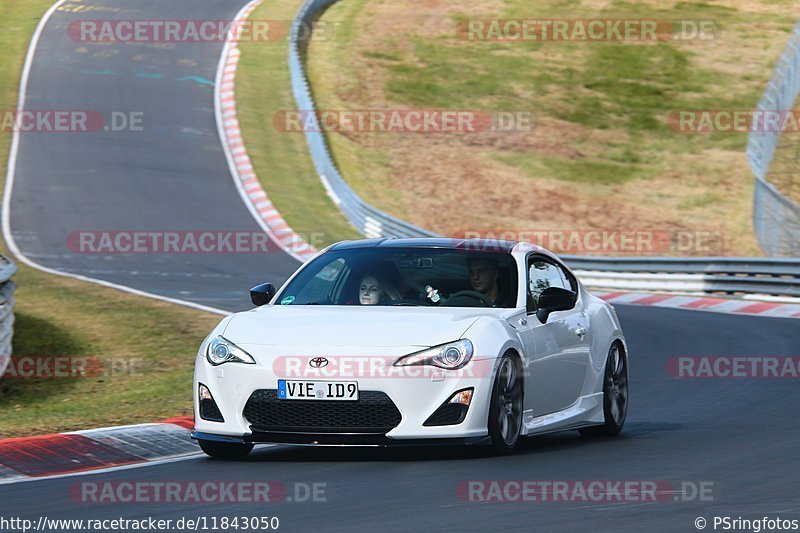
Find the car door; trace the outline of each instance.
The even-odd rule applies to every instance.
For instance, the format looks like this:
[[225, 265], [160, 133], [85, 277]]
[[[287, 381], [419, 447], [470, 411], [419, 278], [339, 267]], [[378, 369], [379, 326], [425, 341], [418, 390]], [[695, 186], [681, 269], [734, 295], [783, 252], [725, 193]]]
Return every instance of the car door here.
[[589, 364], [588, 322], [579, 297], [574, 309], [552, 312], [544, 325], [536, 316], [539, 294], [548, 287], [558, 287], [578, 292], [577, 282], [568, 271], [555, 261], [545, 256], [532, 255], [527, 258], [527, 277], [528, 323], [531, 332], [526, 337], [532, 340], [533, 347], [526, 346], [530, 362], [526, 386], [526, 404], [532, 408], [528, 415], [536, 417], [563, 410], [577, 401], [583, 391]]

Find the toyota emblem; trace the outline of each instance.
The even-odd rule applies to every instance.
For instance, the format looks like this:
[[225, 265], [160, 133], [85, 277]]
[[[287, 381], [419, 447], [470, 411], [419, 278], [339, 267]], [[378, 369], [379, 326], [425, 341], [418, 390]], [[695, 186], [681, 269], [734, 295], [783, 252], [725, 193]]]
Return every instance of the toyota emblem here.
[[309, 365], [314, 368], [321, 368], [326, 366], [329, 364], [329, 360], [327, 358], [321, 357], [317, 357], [315, 358], [314, 358], [309, 361]]

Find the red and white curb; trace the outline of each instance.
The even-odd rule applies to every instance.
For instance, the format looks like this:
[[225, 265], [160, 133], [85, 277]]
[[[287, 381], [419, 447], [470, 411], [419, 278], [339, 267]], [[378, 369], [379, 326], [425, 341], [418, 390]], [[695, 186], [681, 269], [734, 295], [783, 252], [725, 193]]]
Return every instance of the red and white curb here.
[[[231, 170], [241, 195], [249, 205], [251, 211], [264, 229], [281, 248], [304, 263], [318, 252], [298, 234], [294, 232], [274, 206], [259, 181], [245, 146], [237, 116], [235, 96], [235, 77], [241, 53], [236, 41], [227, 41], [224, 47], [215, 85], [215, 94], [218, 125], [221, 138]], [[263, 0], [254, 0], [243, 8], [236, 17], [236, 22], [245, 20]]]
[[200, 454], [199, 446], [190, 438], [190, 431], [193, 426], [193, 418], [189, 416], [169, 419], [156, 423], [95, 429], [68, 433], [0, 440], [0, 485], [34, 479], [58, 477], [99, 470], [129, 467], [150, 462], [176, 460]]
[[771, 302], [737, 299], [674, 295], [638, 293], [618, 292], [605, 293], [601, 292], [592, 292], [596, 295], [613, 304], [629, 304], [681, 309], [710, 311], [719, 313], [786, 318], [800, 318], [800, 304], [791, 303]]

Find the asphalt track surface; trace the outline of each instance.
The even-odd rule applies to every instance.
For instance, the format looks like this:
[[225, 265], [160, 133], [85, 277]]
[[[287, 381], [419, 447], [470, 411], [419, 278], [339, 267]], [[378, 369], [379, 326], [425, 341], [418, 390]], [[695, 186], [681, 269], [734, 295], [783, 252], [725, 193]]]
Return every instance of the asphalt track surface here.
[[[586, 439], [573, 432], [525, 439], [514, 456], [496, 458], [481, 448], [424, 448], [402, 449], [276, 447], [257, 448], [245, 462], [223, 462], [202, 457], [133, 469], [5, 485], [0, 488], [0, 516], [30, 518], [146, 518], [278, 516], [283, 530], [568, 530], [695, 531], [695, 518], [719, 516], [800, 518], [800, 430], [797, 413], [800, 390], [793, 379], [674, 379], [666, 369], [670, 358], [683, 355], [800, 356], [800, 322], [796, 320], [741, 316], [648, 307], [617, 306], [631, 350], [631, 404], [624, 435], [610, 439]], [[179, 45], [173, 50], [122, 45], [111, 57], [84, 57], [64, 35], [63, 25], [76, 15], [56, 13], [42, 37], [30, 81], [28, 107], [153, 110], [159, 129], [143, 135], [30, 136], [22, 140], [13, 200], [12, 229], [23, 252], [44, 265], [233, 310], [247, 305], [238, 295], [251, 284], [265, 278], [282, 280], [296, 264], [289, 256], [116, 256], [111, 259], [69, 254], [63, 241], [72, 229], [172, 229], [225, 228], [258, 230], [233, 187], [216, 134], [209, 86], [175, 79], [195, 75], [213, 79], [220, 47], [213, 45]], [[77, 502], [70, 493], [82, 481], [193, 481], [325, 482], [325, 502], [257, 504], [136, 503], [96, 504]], [[673, 497], [654, 503], [529, 502], [481, 503], [462, 501], [457, 494], [458, 485], [469, 480], [615, 480], [711, 483], [713, 501], [678, 501]], [[185, 18], [231, 18], [242, 2], [173, 0], [125, 2], [113, 18]], [[165, 74], [161, 80], [135, 77], [137, 68]], [[81, 69], [119, 71], [122, 75], [81, 73]], [[133, 64], [132, 56], [144, 52], [148, 60]], [[194, 67], [182, 66], [181, 57], [198, 62]]]
[[[244, 204], [234, 184], [218, 135], [214, 112], [213, 84], [223, 43], [89, 43], [73, 40], [68, 32], [70, 22], [85, 20], [231, 20], [246, 2], [242, 0], [138, 0], [131, 2], [96, 0], [91, 11], [56, 11], [47, 23], [35, 53], [28, 84], [26, 110], [83, 110], [103, 113], [109, 128], [111, 112], [140, 113], [142, 131], [46, 132], [21, 133], [11, 205], [10, 226], [14, 240], [25, 256], [41, 265], [64, 272], [96, 278], [159, 295], [228, 310], [240, 310], [249, 307], [248, 289], [260, 282], [286, 279], [299, 262], [272, 244], [267, 253], [238, 253], [104, 254], [82, 253], [67, 243], [74, 232], [122, 232], [227, 231], [264, 234]], [[62, 7], [70, 9], [84, 4], [67, 2]]]
[[[796, 421], [800, 395], [796, 380], [760, 380], [740, 379], [676, 380], [666, 370], [667, 361], [676, 355], [797, 355], [800, 327], [797, 320], [744, 317], [703, 312], [620, 306], [619, 311], [631, 350], [631, 403], [626, 429], [619, 438], [586, 439], [573, 432], [525, 439], [515, 455], [497, 458], [480, 448], [430, 448], [400, 449], [279, 447], [257, 448], [244, 462], [227, 462], [201, 458], [129, 470], [8, 485], [1, 487], [0, 516], [75, 518], [237, 516], [278, 516], [283, 530], [504, 530], [693, 531], [696, 517], [724, 516], [800, 518], [800, 430]], [[291, 488], [295, 482], [325, 483], [326, 502], [202, 505], [194, 503], [79, 504], [69, 495], [79, 482], [132, 481], [169, 482], [189, 480], [200, 481], [230, 480], [282, 482]], [[680, 481], [713, 483], [713, 501], [674, 501], [672, 496], [655, 503], [525, 502], [477, 503], [460, 500], [456, 488], [466, 480], [665, 480], [680, 488]]]

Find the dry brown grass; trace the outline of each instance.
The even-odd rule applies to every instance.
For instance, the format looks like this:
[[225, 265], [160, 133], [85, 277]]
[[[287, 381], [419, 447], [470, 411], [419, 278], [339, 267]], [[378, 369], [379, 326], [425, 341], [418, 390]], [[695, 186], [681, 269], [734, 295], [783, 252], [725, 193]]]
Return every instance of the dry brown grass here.
[[[461, 42], [453, 35], [457, 17], [484, 18], [541, 17], [562, 18], [609, 17], [609, 13], [654, 18], [718, 19], [722, 32], [714, 41], [669, 42], [670, 51], [689, 62], [684, 72], [692, 79], [652, 81], [669, 92], [673, 101], [696, 109], [755, 106], [793, 24], [785, 2], [749, 1], [716, 2], [712, 11], [700, 2], [664, 2], [651, 0], [630, 4], [617, 1], [583, 1], [567, 12], [562, 1], [543, 2], [534, 7], [515, 0], [474, 0], [467, 4], [437, 0], [343, 0], [327, 13], [324, 19], [341, 23], [335, 41], [312, 43], [308, 67], [320, 109], [413, 108], [412, 99], [425, 100], [424, 90], [407, 97], [391, 88], [399, 68], [417, 68], [422, 81], [436, 80], [433, 70], [442, 65], [470, 65], [476, 75], [492, 69], [494, 58], [513, 56], [525, 69], [507, 71], [501, 95], [476, 86], [470, 94], [454, 91], [455, 108], [465, 101], [474, 109], [495, 109], [503, 99], [523, 103], [538, 116], [534, 131], [510, 134], [446, 135], [379, 134], [329, 135], [333, 153], [344, 175], [359, 193], [383, 209], [443, 234], [486, 228], [551, 229], [657, 229], [665, 231], [715, 231], [722, 242], [712, 253], [760, 255], [751, 227], [752, 178], [745, 158], [743, 134], [689, 137], [669, 131], [664, 123], [649, 128], [616, 123], [598, 124], [570, 113], [577, 102], [592, 102], [594, 106], [618, 105], [613, 95], [599, 93], [591, 83], [608, 81], [582, 78], [590, 71], [597, 44], [582, 43], [578, 46], [501, 46]], [[595, 163], [602, 169], [621, 169], [621, 179], [591, 179]], [[428, 56], [433, 46], [446, 48], [454, 58]], [[661, 48], [651, 44], [615, 44], [623, 54], [628, 46]], [[542, 71], [531, 84], [527, 69]], [[641, 78], [635, 81], [646, 89], [651, 80]]]

